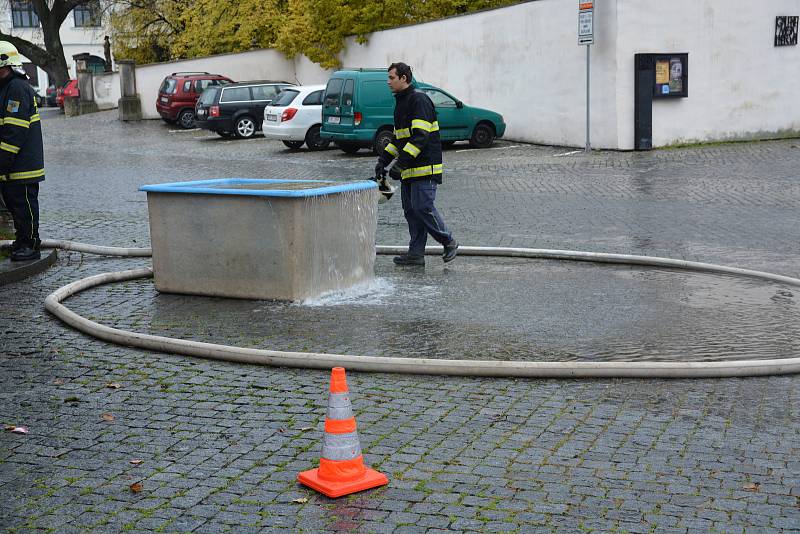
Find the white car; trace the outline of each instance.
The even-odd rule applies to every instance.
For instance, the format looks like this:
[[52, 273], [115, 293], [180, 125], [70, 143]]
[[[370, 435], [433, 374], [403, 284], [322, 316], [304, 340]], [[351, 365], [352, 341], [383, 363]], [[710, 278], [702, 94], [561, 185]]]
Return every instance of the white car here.
[[262, 131], [265, 138], [270, 139], [279, 139], [288, 147], [292, 149], [299, 149], [305, 143], [309, 150], [319, 150], [327, 147], [331, 141], [321, 139], [320, 134], [322, 111], [322, 98], [326, 85], [309, 85], [307, 86], [296, 86], [284, 88], [274, 101], [264, 109], [264, 120], [262, 124]]

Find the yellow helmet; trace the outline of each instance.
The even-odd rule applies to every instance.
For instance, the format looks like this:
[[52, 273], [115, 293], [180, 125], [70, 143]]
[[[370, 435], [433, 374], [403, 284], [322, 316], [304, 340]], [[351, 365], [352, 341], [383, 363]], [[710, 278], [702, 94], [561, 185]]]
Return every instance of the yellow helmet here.
[[8, 41], [0, 41], [0, 67], [10, 66], [11, 67], [15, 66], [19, 67], [22, 66], [22, 59], [16, 47]]

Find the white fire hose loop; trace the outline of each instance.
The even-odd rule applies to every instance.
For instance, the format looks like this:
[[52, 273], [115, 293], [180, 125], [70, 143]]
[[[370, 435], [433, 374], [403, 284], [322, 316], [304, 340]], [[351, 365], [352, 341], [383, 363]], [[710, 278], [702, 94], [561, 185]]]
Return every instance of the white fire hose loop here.
[[[88, 335], [116, 344], [150, 350], [225, 361], [288, 367], [326, 369], [340, 365], [352, 371], [467, 376], [549, 378], [711, 378], [791, 374], [800, 372], [800, 357], [782, 359], [699, 362], [588, 362], [584, 361], [554, 362], [459, 360], [365, 356], [280, 351], [242, 348], [125, 331], [91, 321], [71, 311], [60, 302], [86, 289], [109, 283], [153, 277], [152, 268], [106, 273], [85, 278], [61, 287], [48, 296], [45, 301], [46, 309], [66, 324]], [[463, 256], [479, 256], [554, 259], [660, 267], [752, 277], [799, 287], [800, 279], [764, 272], [668, 258], [558, 250], [518, 248], [460, 247], [459, 254]], [[98, 254], [149, 257], [150, 249], [103, 247], [65, 241], [44, 241], [43, 246]], [[395, 254], [406, 252], [406, 246], [376, 246], [377, 254]], [[441, 254], [441, 247], [430, 247], [425, 254]]]

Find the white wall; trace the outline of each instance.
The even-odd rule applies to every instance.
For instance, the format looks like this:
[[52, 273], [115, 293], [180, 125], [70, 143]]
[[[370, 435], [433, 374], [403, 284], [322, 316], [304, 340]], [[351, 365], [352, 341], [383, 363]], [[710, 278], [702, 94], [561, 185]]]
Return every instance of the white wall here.
[[772, 137], [783, 134], [800, 133], [800, 100], [797, 96], [800, 79], [800, 46], [774, 47], [775, 19], [776, 15], [800, 15], [800, 0], [774, 0], [755, 2], [751, 0], [673, 0], [669, 2], [618, 0], [619, 31], [618, 46], [618, 149], [632, 149], [634, 141], [633, 96], [634, 92], [633, 59], [635, 53], [688, 52], [688, 98], [657, 100], [653, 102], [653, 146], [661, 146], [683, 142]]
[[159, 88], [164, 78], [174, 72], [185, 71], [198, 71], [224, 75], [236, 81], [257, 80], [264, 79], [295, 82], [295, 74], [294, 61], [288, 59], [281, 53], [274, 50], [256, 50], [235, 54], [225, 54], [195, 59], [136, 66], [136, 82], [144, 118], [159, 118], [155, 105]]
[[[800, 15], [800, 0], [671, 0], [595, 0], [595, 43], [591, 48], [591, 141], [594, 148], [634, 148], [634, 53], [688, 52], [689, 98], [656, 100], [653, 104], [653, 145], [738, 138], [760, 138], [800, 132], [800, 100], [795, 94], [800, 83], [800, 46], [773, 47], [775, 15]], [[340, 57], [345, 67], [385, 67], [395, 60], [410, 64], [419, 79], [445, 88], [468, 104], [502, 112], [507, 124], [506, 139], [558, 145], [583, 146], [585, 142], [586, 47], [577, 45], [577, 2], [570, 0], [536, 0], [512, 6], [374, 33], [364, 46], [349, 38]], [[178, 70], [200, 70], [225, 74], [237, 80], [261, 78], [281, 79], [308, 84], [325, 82], [330, 73], [302, 56], [290, 61], [274, 50], [257, 51], [137, 67], [137, 84], [146, 118], [157, 118], [155, 103], [157, 90], [165, 75]]]
[[[585, 138], [585, 48], [577, 44], [577, 2], [562, 0], [541, 0], [494, 10], [371, 34], [367, 45], [360, 45], [350, 38], [341, 61], [346, 66], [384, 67], [395, 61], [403, 61], [412, 66], [415, 76], [424, 81], [442, 87], [470, 105], [489, 108], [502, 114], [507, 124], [506, 137], [515, 140], [552, 144], [583, 145]], [[592, 48], [592, 107], [594, 112], [593, 145], [610, 146], [616, 142], [615, 128], [602, 125], [602, 117], [615, 114], [615, 71], [613, 67], [615, 43], [613, 5], [599, 10], [596, 25], [597, 45]]]
[[113, 109], [118, 107], [118, 101], [121, 96], [121, 89], [119, 72], [111, 72], [113, 73], [93, 74], [93, 84], [94, 98], [99, 110]]

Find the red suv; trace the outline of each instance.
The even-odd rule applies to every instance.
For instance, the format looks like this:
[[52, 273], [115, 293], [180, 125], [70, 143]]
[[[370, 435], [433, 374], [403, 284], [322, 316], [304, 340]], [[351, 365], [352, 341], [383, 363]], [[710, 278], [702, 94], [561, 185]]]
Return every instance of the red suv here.
[[156, 103], [157, 110], [164, 121], [171, 124], [177, 122], [180, 127], [188, 129], [194, 127], [196, 102], [206, 87], [213, 85], [222, 85], [233, 81], [225, 76], [203, 72], [177, 72], [165, 77], [160, 87]]

